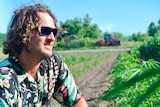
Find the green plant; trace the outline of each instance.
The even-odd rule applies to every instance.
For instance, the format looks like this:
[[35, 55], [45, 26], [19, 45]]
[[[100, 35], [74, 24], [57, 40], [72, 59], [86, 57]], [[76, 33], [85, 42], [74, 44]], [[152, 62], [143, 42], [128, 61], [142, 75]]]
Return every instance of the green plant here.
[[160, 77], [159, 73], [160, 69], [159, 62], [153, 59], [150, 59], [146, 61], [142, 59], [139, 59], [140, 52], [135, 49], [131, 50], [131, 52], [130, 53], [124, 52], [121, 53], [118, 58], [114, 68], [111, 72], [114, 76], [116, 78], [113, 85], [108, 90], [104, 92], [100, 99], [105, 100], [112, 101], [114, 102], [110, 104], [116, 106], [134, 106], [132, 107], [142, 106], [157, 105], [160, 100], [156, 98], [157, 99], [153, 98], [156, 96], [160, 96], [160, 95], [156, 93], [160, 90], [160, 85], [158, 84], [160, 81], [159, 77]]
[[154, 60], [160, 61], [160, 56], [159, 58], [160, 54], [160, 37], [154, 37], [148, 41], [145, 42], [138, 47], [140, 48], [137, 48], [140, 53], [140, 58], [144, 59], [145, 60], [152, 59], [156, 59]]

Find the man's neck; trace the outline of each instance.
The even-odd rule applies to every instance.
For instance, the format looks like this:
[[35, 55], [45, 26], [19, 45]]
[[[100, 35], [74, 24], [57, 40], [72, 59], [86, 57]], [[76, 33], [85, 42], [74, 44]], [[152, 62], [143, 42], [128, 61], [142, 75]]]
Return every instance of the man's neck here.
[[41, 61], [42, 60], [38, 59], [34, 56], [32, 56], [22, 52], [22, 53], [17, 56], [18, 59], [21, 65], [25, 72], [26, 72], [30, 75], [35, 79], [37, 78], [36, 75], [37, 77], [37, 72], [39, 68]]

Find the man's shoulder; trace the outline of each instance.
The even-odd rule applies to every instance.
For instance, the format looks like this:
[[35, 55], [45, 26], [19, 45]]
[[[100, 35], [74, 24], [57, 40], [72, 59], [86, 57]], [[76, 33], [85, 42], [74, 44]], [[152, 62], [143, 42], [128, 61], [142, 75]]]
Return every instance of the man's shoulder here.
[[1, 84], [0, 82], [0, 87], [4, 88], [8, 88], [9, 89], [10, 88], [10, 84], [16, 83], [15, 82], [15, 80], [18, 84], [16, 74], [12, 66], [12, 65], [8, 60], [8, 58], [7, 58], [5, 59], [1, 62], [0, 63], [0, 78]]
[[11, 66], [11, 64], [9, 60], [7, 59], [9, 58], [5, 58], [4, 60], [0, 62], [0, 67]]
[[8, 60], [8, 58], [4, 59], [4, 60], [0, 62], [0, 74], [5, 74], [9, 73], [10, 70], [12, 65], [11, 64]]
[[62, 60], [61, 55], [56, 52], [53, 52], [53, 56], [57, 61], [61, 61]]

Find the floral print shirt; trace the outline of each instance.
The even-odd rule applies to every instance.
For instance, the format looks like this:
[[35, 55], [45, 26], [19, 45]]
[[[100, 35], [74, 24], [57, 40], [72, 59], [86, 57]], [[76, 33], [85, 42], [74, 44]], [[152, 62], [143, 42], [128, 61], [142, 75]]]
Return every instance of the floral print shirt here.
[[78, 102], [82, 96], [81, 93], [75, 83], [72, 75], [66, 65], [61, 58], [57, 53], [56, 54], [55, 52], [51, 58], [47, 58], [43, 60], [42, 61], [39, 68], [37, 72], [37, 75], [38, 79], [36, 80], [31, 76], [26, 73], [21, 66], [18, 60], [15, 56], [10, 56], [2, 61], [1, 63], [0, 61], [0, 107], [49, 107], [51, 102], [52, 97], [53, 98], [58, 101], [58, 102], [64, 106], [71, 106]]

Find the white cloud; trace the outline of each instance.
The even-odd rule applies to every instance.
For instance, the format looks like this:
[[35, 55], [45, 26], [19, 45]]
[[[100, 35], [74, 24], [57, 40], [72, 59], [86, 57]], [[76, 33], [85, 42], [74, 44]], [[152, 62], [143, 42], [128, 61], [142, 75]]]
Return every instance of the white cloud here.
[[103, 31], [101, 32], [107, 32], [105, 31], [109, 32], [112, 32], [113, 30], [116, 26], [115, 24], [106, 24], [108, 25], [103, 25], [98, 27]]

